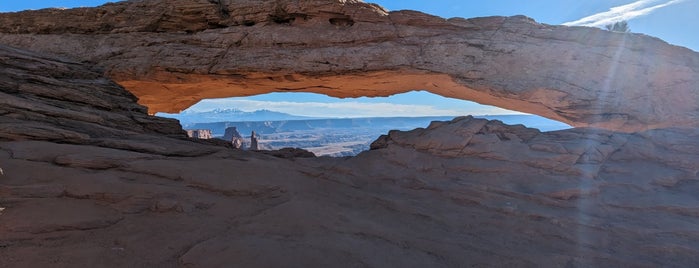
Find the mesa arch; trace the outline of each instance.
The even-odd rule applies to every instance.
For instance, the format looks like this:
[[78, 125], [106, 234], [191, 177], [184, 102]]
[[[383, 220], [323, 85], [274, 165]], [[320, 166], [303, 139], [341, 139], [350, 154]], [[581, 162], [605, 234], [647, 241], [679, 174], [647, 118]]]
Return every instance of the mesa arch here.
[[580, 127], [591, 126], [620, 131], [637, 131], [654, 128], [699, 126], [699, 53], [643, 35], [614, 33], [592, 28], [543, 25], [523, 16], [464, 19], [459, 18], [445, 19], [413, 11], [388, 12], [376, 5], [350, 0], [271, 1], [143, 0], [120, 2], [99, 7], [64, 10], [53, 9], [0, 14], [0, 43], [94, 64], [110, 77], [140, 98], [140, 103], [148, 106], [151, 112], [178, 112], [204, 98], [243, 96], [278, 91], [300, 91], [320, 93], [338, 97], [384, 96], [423, 88], [437, 94], [539, 115]]

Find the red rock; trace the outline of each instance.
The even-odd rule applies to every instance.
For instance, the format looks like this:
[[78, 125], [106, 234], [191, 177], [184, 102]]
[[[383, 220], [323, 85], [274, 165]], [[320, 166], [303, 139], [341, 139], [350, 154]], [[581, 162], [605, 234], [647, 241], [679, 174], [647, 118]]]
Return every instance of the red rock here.
[[[595, 75], [611, 62], [594, 57], [580, 58], [584, 51], [605, 54], [621, 46], [625, 60], [642, 64], [619, 72], [622, 79], [647, 66], [649, 76], [629, 81], [629, 85], [652, 81], [654, 90], [669, 80], [660, 77], [697, 79], [692, 68], [696, 54], [643, 36], [606, 34], [592, 29], [545, 26], [521, 17], [446, 20], [414, 12], [387, 13], [375, 6], [352, 1], [275, 2], [287, 9], [276, 10], [266, 1], [207, 2], [203, 1], [131, 1], [94, 9], [52, 10], [0, 15], [0, 30], [13, 26], [27, 35], [3, 34], [0, 40], [63, 55], [62, 59], [0, 46], [0, 163], [5, 173], [0, 179], [0, 267], [123, 267], [228, 266], [239, 267], [288, 266], [452, 267], [475, 266], [516, 267], [695, 267], [699, 261], [699, 211], [696, 194], [699, 190], [699, 128], [692, 124], [693, 113], [681, 114], [695, 100], [685, 95], [663, 94], [645, 107], [636, 102], [594, 104], [597, 99], [580, 97], [573, 88], [601, 82]], [[295, 158], [291, 160], [248, 151], [234, 150], [217, 143], [188, 140], [176, 121], [149, 116], [133, 95], [100, 73], [94, 63], [114, 77], [130, 78], [134, 85], [172, 86], [174, 76], [182, 78], [182, 84], [202, 85], [207, 94], [229, 95], [231, 87], [209, 92], [218, 83], [249, 81], [249, 88], [240, 95], [306, 83], [314, 90], [350, 94], [347, 88], [319, 89], [316, 85], [341, 85], [340, 81], [354, 81], [359, 89], [351, 94], [379, 95], [391, 92], [369, 87], [381, 80], [400, 90], [428, 81], [458, 83], [454, 90], [479, 84], [468, 98], [508, 101], [512, 107], [550, 107], [541, 114], [570, 116], [579, 125], [588, 124], [601, 111], [621, 111], [594, 124], [620, 130], [653, 129], [634, 133], [588, 128], [548, 132], [465, 116], [411, 131], [392, 131], [375, 142], [372, 149], [352, 158]], [[463, 57], [433, 57], [447, 53], [478, 53], [485, 69], [458, 70]], [[241, 41], [226, 57], [239, 57], [240, 61], [220, 61], [211, 65], [209, 49]], [[406, 63], [411, 44], [423, 44], [425, 56]], [[443, 75], [412, 73], [399, 68], [419, 65]], [[567, 66], [594, 66], [562, 80]], [[618, 87], [614, 96], [634, 96], [639, 88]], [[167, 103], [162, 94], [144, 95], [148, 104]], [[546, 47], [518, 47], [523, 38]], [[47, 48], [48, 40], [67, 42], [68, 46]], [[646, 117], [634, 118], [640, 108], [653, 107]], [[660, 128], [659, 119], [668, 119], [667, 126], [691, 126], [686, 128]], [[684, 98], [676, 106], [653, 106], [672, 102], [673, 98]], [[541, 89], [535, 85], [552, 85], [563, 92]], [[250, 29], [244, 41], [236, 27]], [[311, 60], [328, 57], [336, 66]], [[688, 89], [681, 84], [671, 90], [676, 93]], [[475, 38], [484, 33], [494, 34], [491, 39]], [[162, 57], [140, 58], [158, 51]], [[291, 60], [301, 67], [290, 72]], [[363, 57], [380, 51], [383, 57]], [[244, 67], [252, 72], [236, 77]], [[66, 24], [42, 23], [65, 19]], [[313, 29], [314, 36], [299, 34]], [[183, 107], [181, 100], [168, 105]]]
[[296, 1], [282, 0], [212, 2], [203, 0], [143, 1], [124, 1], [95, 8], [61, 10], [53, 9], [0, 14], [0, 43], [97, 64], [111, 78], [137, 96], [150, 112], [179, 112], [202, 99], [252, 95], [278, 91], [313, 92], [339, 97], [384, 96], [415, 90], [426, 90], [443, 96], [463, 99], [539, 115], [580, 127], [588, 126], [628, 132], [670, 127], [698, 127], [699, 100], [697, 96], [699, 53], [640, 34], [620, 34], [593, 28], [543, 25], [523, 16], [463, 19], [459, 18], [445, 19], [413, 11], [388, 12], [378, 6], [357, 1], [333, 0]]

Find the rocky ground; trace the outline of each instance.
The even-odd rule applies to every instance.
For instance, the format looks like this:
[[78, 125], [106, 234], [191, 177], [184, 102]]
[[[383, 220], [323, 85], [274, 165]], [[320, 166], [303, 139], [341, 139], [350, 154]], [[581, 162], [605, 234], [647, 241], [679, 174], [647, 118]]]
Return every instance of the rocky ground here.
[[699, 131], [695, 129], [663, 129], [631, 134], [592, 129], [576, 129], [542, 133], [537, 130], [467, 116], [406, 132], [394, 131], [371, 144], [373, 149], [353, 158], [282, 158], [186, 140], [174, 121], [150, 117], [124, 89], [79, 64], [47, 58], [1, 46], [4, 72], [0, 76], [2, 100], [0, 164], [5, 173], [0, 180], [0, 266], [5, 267], [280, 267], [338, 266], [355, 267], [569, 266], [684, 267], [699, 265], [699, 210], [696, 193], [699, 188]]
[[189, 140], [175, 120], [151, 117], [132, 94], [106, 76], [94, 63], [54, 57], [0, 45], [0, 177], [0, 267], [468, 267], [699, 267], [699, 129], [681, 125], [632, 133], [586, 128], [547, 132], [466, 116], [410, 131], [393, 131], [371, 143], [372, 150], [351, 158], [293, 158], [303, 151], [251, 152], [236, 150], [220, 142]]

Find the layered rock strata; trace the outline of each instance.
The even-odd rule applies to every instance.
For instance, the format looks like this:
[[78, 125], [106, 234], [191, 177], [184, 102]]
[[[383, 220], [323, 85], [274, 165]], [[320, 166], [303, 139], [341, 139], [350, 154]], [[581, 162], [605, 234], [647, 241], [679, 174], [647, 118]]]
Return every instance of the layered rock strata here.
[[137, 98], [117, 84], [103, 76], [98, 70], [64, 59], [58, 60], [0, 45], [1, 70], [0, 77], [0, 141], [29, 140], [41, 140], [60, 143], [89, 144], [108, 147], [119, 147], [150, 151], [159, 150], [152, 146], [139, 146], [137, 142], [126, 144], [124, 140], [150, 139], [154, 135], [180, 139], [187, 136], [176, 120], [149, 116], [146, 108], [136, 103]]
[[[290, 160], [183, 140], [182, 130], [168, 132], [139, 124], [145, 121], [170, 126], [174, 121], [147, 116], [131, 95], [87, 67], [2, 47], [4, 71], [0, 76], [0, 88], [5, 100], [1, 119], [0, 164], [4, 172], [0, 184], [0, 267], [281, 267], [359, 267], [567, 266], [576, 267], [691, 267], [699, 265], [699, 209], [696, 194], [699, 189], [699, 129], [672, 128], [630, 134], [585, 128], [543, 133], [521, 126], [510, 126], [494, 121], [464, 117], [407, 132], [394, 131], [376, 140], [371, 150], [352, 158], [295, 158]], [[102, 109], [98, 102], [120, 91], [111, 109]], [[116, 120], [96, 121], [92, 114]], [[287, 150], [285, 155], [300, 155], [304, 152]]]
[[640, 34], [622, 34], [591, 28], [543, 25], [521, 16], [466, 19], [457, 18], [445, 19], [413, 11], [388, 12], [380, 7], [354, 0], [313, 1], [269, 0], [262, 1], [147, 0], [118, 2], [99, 7], [64, 10], [53, 9], [0, 14], [0, 42], [94, 64], [104, 68], [107, 75], [136, 95], [152, 112], [178, 112], [204, 98], [256, 95], [274, 91], [315, 92], [339, 97], [382, 96], [422, 89], [438, 94], [540, 115], [579, 127], [591, 126], [621, 131], [638, 131], [663, 127], [698, 126], [699, 100], [696, 89], [699, 79], [699, 53]]

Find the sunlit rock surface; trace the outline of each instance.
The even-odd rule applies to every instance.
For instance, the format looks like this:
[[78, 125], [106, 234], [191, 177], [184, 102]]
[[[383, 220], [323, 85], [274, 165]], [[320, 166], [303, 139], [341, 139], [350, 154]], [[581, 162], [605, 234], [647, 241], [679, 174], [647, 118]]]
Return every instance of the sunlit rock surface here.
[[446, 19], [412, 11], [388, 12], [378, 6], [351, 0], [270, 1], [143, 0], [120, 2], [99, 7], [64, 10], [53, 9], [0, 14], [0, 43], [78, 60], [102, 67], [106, 74], [140, 98], [140, 103], [149, 107], [150, 112], [178, 112], [204, 98], [254, 95], [275, 91], [300, 91], [321, 93], [339, 97], [384, 96], [416, 89], [425, 89], [444, 96], [464, 99], [543, 116], [579, 127], [591, 126], [620, 131], [636, 131], [664, 127], [697, 126], [699, 105], [696, 88], [699, 81], [699, 53], [640, 34], [623, 34], [592, 28], [543, 25], [523, 16], [466, 19], [456, 18]]
[[[699, 130], [676, 120], [668, 121], [677, 126], [633, 133], [587, 128], [549, 132], [464, 116], [406, 132], [393, 131], [377, 139], [370, 150], [352, 158], [312, 158], [310, 153], [291, 149], [269, 154], [230, 149], [230, 143], [189, 140], [176, 121], [149, 116], [133, 95], [101, 73], [103, 67], [110, 76], [135, 66], [137, 48], [93, 62], [54, 47], [44, 54], [0, 46], [0, 201], [0, 267], [462, 267], [467, 266], [528, 267], [699, 267]], [[407, 26], [396, 25], [397, 29], [433, 29], [439, 37], [445, 20], [410, 12], [392, 14], [392, 21], [404, 21]], [[168, 35], [190, 38], [206, 32], [176, 33], [160, 25], [150, 34], [125, 31], [124, 38], [160, 35], [164, 54], [143, 62], [159, 62], [169, 54], [165, 48], [189, 43], [170, 43]], [[492, 78], [470, 82], [492, 90], [506, 84], [555, 83], [555, 77], [536, 76], [524, 81], [520, 70], [512, 69], [511, 81], [503, 73], [501, 86]], [[34, 35], [37, 50], [44, 38], [118, 41], [107, 31], [94, 36], [82, 35], [74, 25], [53, 36]], [[373, 16], [348, 11], [354, 22], [334, 20], [333, 27], [357, 27]], [[176, 2], [159, 12], [183, 12], [210, 2]], [[657, 66], [693, 66], [669, 55], [655, 58]], [[156, 2], [137, 1], [107, 6], [113, 9], [138, 4], [146, 15]], [[685, 51], [651, 38], [626, 36], [658, 45], [661, 51]], [[365, 6], [381, 25], [380, 8], [346, 1], [347, 9]], [[292, 32], [295, 22], [234, 27], [285, 27]], [[526, 21], [520, 18], [490, 18], [496, 25]], [[552, 33], [566, 29], [529, 23], [523, 24]], [[94, 8], [64, 11], [92, 17]], [[504, 27], [495, 34], [516, 38], [519, 34]], [[613, 34], [578, 28], [569, 31], [594, 33], [605, 38]], [[655, 109], [647, 118], [661, 118], [664, 111], [679, 111]], [[579, 49], [595, 47], [593, 39], [584, 39]], [[487, 90], [485, 96], [523, 97], [517, 93], [499, 95]], [[397, 52], [403, 44], [388, 38], [383, 45], [394, 44]], [[181, 72], [183, 84], [196, 72]], [[568, 66], [550, 63], [551, 58], [541, 58], [541, 65]], [[317, 49], [311, 45], [295, 47], [299, 51]], [[337, 3], [325, 1], [327, 9], [337, 8]], [[633, 124], [613, 124], [628, 131]], [[3, 40], [30, 36], [2, 35]], [[638, 89], [618, 91], [632, 96]], [[356, 57], [346, 57], [347, 67]], [[50, 23], [39, 23], [54, 32]], [[281, 44], [280, 51], [294, 47]], [[161, 22], [177, 17], [168, 14]], [[144, 18], [135, 16], [130, 21], [138, 22]], [[381, 36], [383, 30], [366, 35]], [[135, 71], [132, 77], [147, 77]], [[553, 44], [570, 44], [564, 39]], [[358, 71], [355, 76], [372, 75]], [[466, 25], [474, 22], [455, 20]]]
[[188, 129], [190, 130], [186, 130], [187, 136], [191, 138], [200, 139], [212, 139], [213, 137], [211, 133], [211, 130], [205, 129]]

